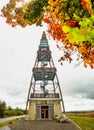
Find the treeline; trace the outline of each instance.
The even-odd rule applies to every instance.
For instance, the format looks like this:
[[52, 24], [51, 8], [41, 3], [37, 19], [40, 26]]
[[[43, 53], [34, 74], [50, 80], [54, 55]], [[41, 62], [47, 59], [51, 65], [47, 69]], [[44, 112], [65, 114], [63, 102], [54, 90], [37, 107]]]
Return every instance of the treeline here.
[[83, 111], [81, 112], [67, 112], [66, 115], [69, 116], [74, 116], [87, 117], [93, 117], [94, 119], [94, 111]]
[[27, 113], [26, 110], [21, 109], [17, 107], [14, 109], [10, 106], [7, 106], [6, 102], [5, 101], [1, 101], [0, 99], [0, 118], [8, 117], [12, 116], [16, 116], [23, 115]]

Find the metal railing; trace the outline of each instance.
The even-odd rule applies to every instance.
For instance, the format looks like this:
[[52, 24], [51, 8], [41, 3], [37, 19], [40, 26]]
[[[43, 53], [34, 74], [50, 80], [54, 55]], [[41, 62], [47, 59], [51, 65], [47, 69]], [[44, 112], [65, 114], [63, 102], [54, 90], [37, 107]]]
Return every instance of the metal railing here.
[[33, 93], [35, 94], [31, 94], [31, 98], [45, 98], [43, 97], [48, 98], [59, 98], [59, 93], [47, 93], [49, 94], [43, 93]]
[[36, 72], [40, 71], [38, 72], [43, 71], [51, 71], [55, 72], [56, 70], [56, 68], [54, 67], [44, 67], [46, 68], [42, 67], [37, 67], [32, 69], [34, 70], [32, 71], [38, 71]]

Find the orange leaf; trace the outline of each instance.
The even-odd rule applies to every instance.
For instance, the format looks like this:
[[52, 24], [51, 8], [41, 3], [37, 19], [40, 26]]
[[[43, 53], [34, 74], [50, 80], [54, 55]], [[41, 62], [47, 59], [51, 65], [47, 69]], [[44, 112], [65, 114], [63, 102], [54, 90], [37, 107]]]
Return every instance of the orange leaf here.
[[87, 7], [88, 10], [90, 15], [92, 15], [92, 4], [91, 0], [88, 0]]
[[92, 4], [91, 0], [82, 0], [81, 2], [81, 6], [82, 4], [83, 8], [87, 8], [90, 15], [92, 15]]
[[86, 8], [87, 4], [85, 0], [82, 0], [81, 3], [81, 5], [84, 7], [82, 8]]
[[85, 62], [84, 65], [85, 69], [87, 66]]
[[49, 19], [48, 21], [48, 18], [44, 18], [43, 21], [46, 23], [48, 23]]
[[70, 42], [70, 47], [69, 47], [72, 51], [74, 49], [73, 46], [72, 42], [71, 44]]
[[91, 69], [93, 69], [93, 67], [94, 69], [93, 64], [90, 64]]

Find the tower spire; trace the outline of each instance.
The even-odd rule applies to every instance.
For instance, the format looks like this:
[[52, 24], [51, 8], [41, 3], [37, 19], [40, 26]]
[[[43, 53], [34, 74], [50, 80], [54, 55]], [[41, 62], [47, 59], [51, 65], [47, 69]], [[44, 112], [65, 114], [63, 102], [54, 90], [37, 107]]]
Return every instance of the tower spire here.
[[45, 31], [43, 31], [41, 40], [47, 40]]

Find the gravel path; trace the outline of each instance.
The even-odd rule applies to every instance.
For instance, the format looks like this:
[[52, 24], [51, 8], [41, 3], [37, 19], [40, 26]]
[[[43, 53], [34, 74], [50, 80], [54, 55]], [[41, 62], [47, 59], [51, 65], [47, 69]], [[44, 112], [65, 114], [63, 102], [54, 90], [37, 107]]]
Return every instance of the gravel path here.
[[65, 122], [61, 123], [56, 121], [48, 121], [47, 120], [45, 121], [40, 120], [42, 121], [36, 121], [38, 120], [34, 121], [26, 120], [22, 119], [22, 120], [15, 122], [17, 123], [11, 124], [9, 125], [10, 129], [13, 130], [79, 130], [81, 129], [72, 122]]

